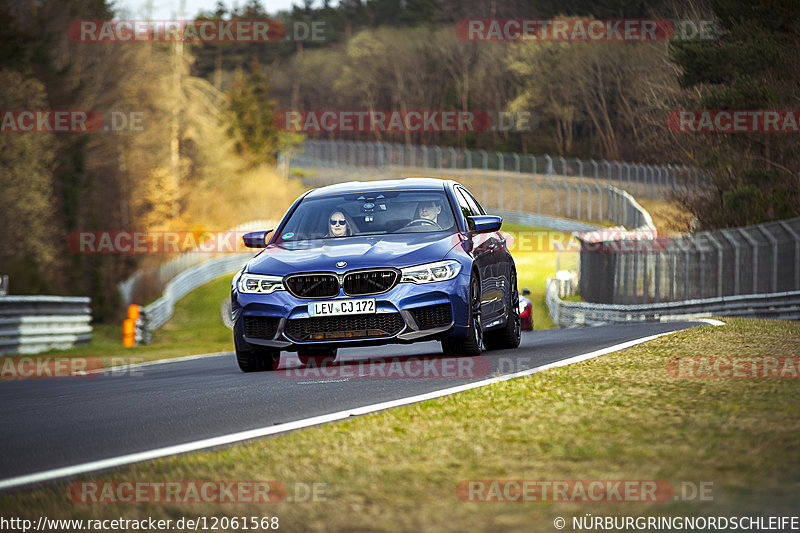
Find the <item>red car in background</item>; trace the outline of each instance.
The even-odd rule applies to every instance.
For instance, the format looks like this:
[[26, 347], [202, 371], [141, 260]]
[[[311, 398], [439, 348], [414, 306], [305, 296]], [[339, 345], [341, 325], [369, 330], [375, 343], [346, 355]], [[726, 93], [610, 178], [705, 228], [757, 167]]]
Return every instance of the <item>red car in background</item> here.
[[519, 306], [521, 322], [521, 329], [524, 331], [533, 331], [532, 306], [532, 302], [528, 297], [530, 294], [530, 289], [524, 288], [519, 298]]

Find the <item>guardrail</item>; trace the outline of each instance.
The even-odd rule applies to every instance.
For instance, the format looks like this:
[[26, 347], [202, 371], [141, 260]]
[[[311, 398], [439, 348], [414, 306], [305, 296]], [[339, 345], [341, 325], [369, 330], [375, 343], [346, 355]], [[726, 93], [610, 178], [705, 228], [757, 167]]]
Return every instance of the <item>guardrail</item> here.
[[[181, 272], [214, 256], [204, 251], [213, 248], [213, 242], [205, 242], [200, 246], [183, 253], [148, 271], [138, 271], [127, 279], [119, 284], [118, 288], [123, 304], [127, 305], [131, 303], [133, 292], [143, 276], [149, 274], [154, 275], [160, 288], [164, 288], [168, 282]], [[275, 221], [267, 220], [254, 220], [239, 225], [224, 232], [226, 234], [266, 229], [275, 227]]]
[[232, 273], [241, 269], [254, 255], [238, 253], [209, 260], [185, 270], [168, 282], [162, 296], [143, 308], [145, 318], [146, 328], [150, 331], [156, 330], [169, 320], [173, 314], [175, 302], [193, 290], [214, 279], [227, 273]]
[[0, 296], [0, 353], [16, 353], [31, 354], [56, 348], [63, 349], [88, 344], [92, 337], [90, 297], [35, 296]]
[[559, 327], [579, 327], [618, 323], [687, 320], [715, 316], [727, 316], [789, 320], [800, 320], [800, 291], [722, 297], [688, 300], [684, 301], [626, 305], [563, 301], [559, 297], [559, 282], [553, 278], [548, 278], [547, 282], [546, 301], [550, 316]]

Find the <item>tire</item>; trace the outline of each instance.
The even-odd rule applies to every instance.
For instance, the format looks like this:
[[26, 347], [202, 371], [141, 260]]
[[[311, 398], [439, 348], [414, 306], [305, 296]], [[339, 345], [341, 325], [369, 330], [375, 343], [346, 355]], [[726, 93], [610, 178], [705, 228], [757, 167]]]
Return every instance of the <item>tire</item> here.
[[335, 359], [339, 348], [299, 348], [297, 353], [300, 361], [305, 367], [311, 364], [317, 367], [323, 366], [328, 359], [332, 363]]
[[469, 311], [468, 325], [469, 325], [467, 337], [460, 339], [445, 339], [441, 341], [443, 354], [453, 356], [476, 356], [481, 353], [483, 337], [482, 327], [480, 322], [481, 316], [480, 283], [474, 272], [470, 280]]
[[235, 341], [235, 347], [236, 359], [239, 367], [242, 372], [274, 371], [277, 368], [280, 360], [280, 352], [278, 349], [266, 347], [255, 347], [249, 344], [247, 349], [242, 349], [241, 344], [247, 344], [242, 341]]
[[510, 280], [511, 288], [510, 299], [505, 326], [497, 330], [489, 331], [484, 334], [484, 344], [487, 350], [508, 349], [513, 349], [519, 347], [521, 336], [521, 318], [519, 312], [519, 294], [516, 279], [516, 275], [513, 271]]

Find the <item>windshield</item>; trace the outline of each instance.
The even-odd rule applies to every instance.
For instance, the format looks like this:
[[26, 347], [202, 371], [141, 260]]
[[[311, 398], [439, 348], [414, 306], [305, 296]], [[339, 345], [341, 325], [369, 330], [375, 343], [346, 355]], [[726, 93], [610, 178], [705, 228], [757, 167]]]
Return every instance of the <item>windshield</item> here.
[[454, 229], [455, 219], [452, 209], [443, 191], [431, 190], [407, 190], [403, 191], [381, 191], [350, 193], [304, 199], [293, 213], [283, 228], [276, 242], [293, 241], [311, 239], [331, 239], [364, 235], [450, 231]]

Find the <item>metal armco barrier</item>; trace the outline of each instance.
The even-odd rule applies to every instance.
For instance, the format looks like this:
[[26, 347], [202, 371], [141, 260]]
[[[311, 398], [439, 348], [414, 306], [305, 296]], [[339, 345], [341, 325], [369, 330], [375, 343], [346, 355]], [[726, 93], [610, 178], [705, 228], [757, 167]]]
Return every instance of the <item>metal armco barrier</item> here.
[[152, 331], [158, 329], [172, 317], [175, 302], [193, 290], [216, 278], [225, 274], [232, 273], [242, 268], [254, 255], [248, 254], [236, 253], [206, 261], [190, 268], [180, 273], [167, 284], [162, 296], [142, 309], [142, 313], [146, 316], [148, 329]]
[[[180, 254], [154, 269], [157, 281], [162, 289], [168, 282], [181, 272], [214, 256], [214, 254], [206, 253], [197, 249]], [[130, 304], [134, 290], [144, 273], [140, 270], [118, 285], [118, 289], [122, 300], [125, 305]], [[276, 222], [269, 220], [254, 220], [229, 229], [224, 233], [232, 233], [261, 230], [275, 227]], [[205, 248], [209, 246], [208, 242], [204, 244]]]
[[583, 302], [565, 302], [558, 297], [558, 285], [553, 277], [547, 280], [546, 301], [550, 316], [559, 327], [578, 327], [630, 322], [672, 321], [715, 316], [729, 316], [755, 318], [790, 320], [800, 320], [800, 291], [735, 296], [689, 300], [684, 301], [628, 305], [602, 304]]
[[90, 297], [70, 297], [37, 295], [35, 296], [0, 296], [0, 353], [11, 353], [32, 354], [56, 348], [63, 349], [88, 344], [92, 336]]

